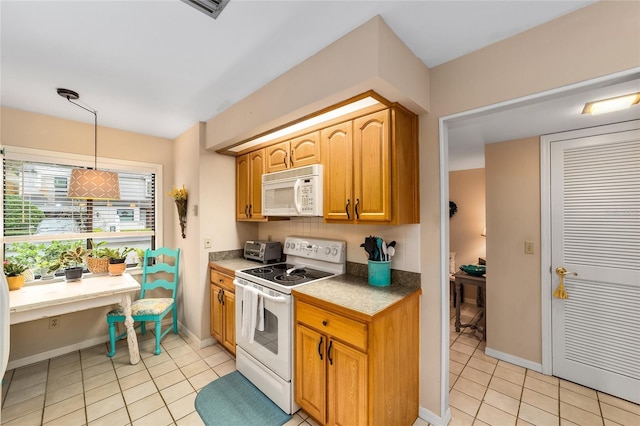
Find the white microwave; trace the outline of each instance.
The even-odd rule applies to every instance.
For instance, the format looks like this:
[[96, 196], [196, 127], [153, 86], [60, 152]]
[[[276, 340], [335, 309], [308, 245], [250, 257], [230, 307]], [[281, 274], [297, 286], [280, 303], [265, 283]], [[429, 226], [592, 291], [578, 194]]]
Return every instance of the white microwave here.
[[319, 164], [314, 165], [306, 166], [262, 175], [262, 215], [267, 216], [323, 216], [323, 166]]

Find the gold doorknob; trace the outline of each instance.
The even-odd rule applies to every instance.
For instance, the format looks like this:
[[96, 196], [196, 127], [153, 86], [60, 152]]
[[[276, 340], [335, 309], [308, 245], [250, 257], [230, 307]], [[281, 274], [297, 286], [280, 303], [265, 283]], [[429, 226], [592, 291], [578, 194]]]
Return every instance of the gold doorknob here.
[[560, 299], [568, 299], [568, 295], [566, 290], [564, 286], [564, 279], [565, 275], [569, 274], [577, 276], [577, 273], [573, 272], [569, 272], [566, 268], [562, 267], [557, 267], [555, 271], [559, 278], [559, 284], [553, 293], [553, 296]]

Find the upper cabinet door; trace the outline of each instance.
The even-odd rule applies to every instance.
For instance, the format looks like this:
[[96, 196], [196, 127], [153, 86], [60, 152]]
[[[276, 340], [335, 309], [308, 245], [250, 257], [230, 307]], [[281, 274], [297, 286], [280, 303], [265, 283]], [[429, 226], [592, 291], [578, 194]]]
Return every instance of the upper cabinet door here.
[[391, 174], [390, 120], [390, 110], [384, 110], [353, 120], [353, 146], [354, 150], [353, 154], [354, 170], [353, 174], [355, 203], [354, 208], [356, 220], [363, 221], [391, 221]]
[[319, 132], [317, 131], [290, 140], [272, 145], [265, 148], [266, 156], [266, 173], [274, 172], [302, 166], [320, 163], [320, 153]]
[[320, 132], [317, 131], [312, 133], [295, 138], [290, 141], [290, 168], [298, 167], [320, 163], [320, 147], [319, 136]]
[[248, 212], [249, 208], [249, 153], [236, 158], [236, 219], [249, 219], [249, 214]]
[[266, 156], [266, 173], [274, 172], [288, 169], [290, 166], [290, 142], [286, 141], [265, 148]]
[[321, 131], [321, 148], [322, 162], [324, 166], [324, 218], [338, 220], [353, 220], [353, 191], [352, 182], [353, 178], [352, 147], [352, 122], [350, 121], [326, 128]]
[[261, 150], [255, 151], [248, 154], [250, 157], [250, 190], [249, 217], [254, 220], [263, 219], [262, 210], [262, 176], [265, 172], [265, 158], [264, 151], [262, 148]]

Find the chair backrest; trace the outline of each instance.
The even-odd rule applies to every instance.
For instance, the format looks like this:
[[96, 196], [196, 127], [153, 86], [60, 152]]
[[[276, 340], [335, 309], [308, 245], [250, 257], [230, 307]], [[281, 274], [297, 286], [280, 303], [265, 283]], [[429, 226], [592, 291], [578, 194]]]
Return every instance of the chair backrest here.
[[[172, 298], [176, 299], [176, 293], [179, 277], [179, 265], [180, 249], [171, 249], [166, 247], [162, 247], [154, 250], [147, 249], [145, 253], [143, 265], [143, 271], [140, 298], [144, 298], [146, 291], [160, 287], [167, 289], [172, 291]], [[156, 273], [162, 273], [171, 274], [171, 279], [155, 277]], [[168, 257], [172, 257], [173, 261], [170, 263]], [[151, 258], [155, 258], [155, 262], [150, 262]]]

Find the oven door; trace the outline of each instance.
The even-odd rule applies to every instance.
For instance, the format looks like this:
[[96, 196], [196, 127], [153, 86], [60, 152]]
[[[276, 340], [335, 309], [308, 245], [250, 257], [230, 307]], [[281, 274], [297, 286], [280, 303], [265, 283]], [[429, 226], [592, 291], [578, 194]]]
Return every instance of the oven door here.
[[[292, 377], [292, 336], [293, 318], [292, 299], [291, 295], [278, 293], [259, 285], [237, 277], [234, 281], [236, 289], [236, 315], [236, 344], [286, 381], [290, 381]], [[264, 304], [264, 331], [255, 330], [254, 342], [250, 343], [249, 338], [242, 335], [242, 327], [244, 290], [245, 286], [251, 286], [259, 290], [259, 297], [262, 297]]]

